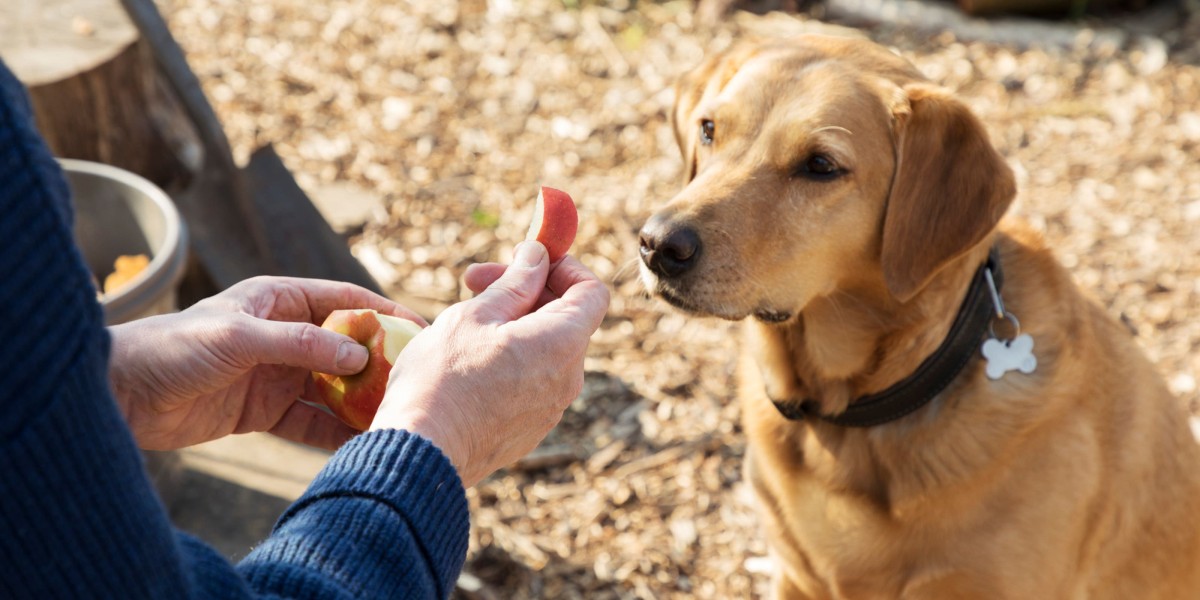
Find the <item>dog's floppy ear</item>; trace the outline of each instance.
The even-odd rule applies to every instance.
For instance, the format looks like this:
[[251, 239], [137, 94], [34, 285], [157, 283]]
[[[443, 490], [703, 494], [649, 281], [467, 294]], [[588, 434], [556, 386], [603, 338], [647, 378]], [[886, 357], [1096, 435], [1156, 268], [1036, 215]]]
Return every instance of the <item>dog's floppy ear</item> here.
[[890, 292], [901, 301], [907, 301], [945, 265], [983, 240], [994, 228], [1015, 196], [1016, 188], [1012, 171], [992, 145], [982, 124], [965, 105], [943, 90], [925, 84], [915, 84], [904, 87], [904, 97], [894, 109], [897, 132], [897, 164], [884, 218], [881, 251], [883, 274]]

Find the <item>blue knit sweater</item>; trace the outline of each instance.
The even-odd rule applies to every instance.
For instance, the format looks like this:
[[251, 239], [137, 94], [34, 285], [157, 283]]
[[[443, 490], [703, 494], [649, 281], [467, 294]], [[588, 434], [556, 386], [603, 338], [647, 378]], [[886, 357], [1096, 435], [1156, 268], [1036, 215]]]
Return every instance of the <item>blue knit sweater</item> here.
[[302, 497], [281, 516], [271, 536], [235, 567], [194, 536], [174, 530], [143, 469], [139, 451], [114, 402], [107, 377], [109, 340], [84, 262], [73, 242], [68, 188], [57, 165], [35, 131], [25, 90], [0, 62], [0, 598], [342, 598], [447, 598], [466, 555], [468, 516], [464, 490], [450, 462], [426, 440], [401, 430], [360, 434], [336, 452]]

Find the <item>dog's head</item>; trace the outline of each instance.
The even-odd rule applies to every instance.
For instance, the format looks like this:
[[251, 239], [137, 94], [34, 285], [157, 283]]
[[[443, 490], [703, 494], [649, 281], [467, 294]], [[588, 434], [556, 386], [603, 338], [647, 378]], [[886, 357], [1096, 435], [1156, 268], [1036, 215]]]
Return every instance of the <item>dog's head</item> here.
[[784, 321], [803, 310], [812, 299], [857, 286], [880, 290], [902, 303], [913, 297], [941, 268], [988, 237], [1016, 193], [1012, 172], [990, 143], [982, 125], [966, 106], [941, 89], [927, 83], [911, 64], [880, 46], [863, 40], [812, 36], [792, 40], [743, 44], [710, 59], [679, 80], [673, 121], [685, 162], [686, 187], [646, 222], [640, 235], [643, 280], [651, 291], [684, 310], [731, 319], [753, 316], [766, 321]]

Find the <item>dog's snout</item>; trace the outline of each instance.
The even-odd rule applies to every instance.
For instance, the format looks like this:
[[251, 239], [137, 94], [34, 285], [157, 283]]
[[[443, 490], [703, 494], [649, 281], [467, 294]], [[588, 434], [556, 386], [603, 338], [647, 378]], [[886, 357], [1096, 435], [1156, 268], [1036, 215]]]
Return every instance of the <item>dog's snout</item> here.
[[676, 277], [688, 271], [696, 264], [701, 248], [701, 240], [695, 229], [678, 223], [660, 215], [655, 215], [642, 228], [639, 237], [641, 259], [659, 277]]

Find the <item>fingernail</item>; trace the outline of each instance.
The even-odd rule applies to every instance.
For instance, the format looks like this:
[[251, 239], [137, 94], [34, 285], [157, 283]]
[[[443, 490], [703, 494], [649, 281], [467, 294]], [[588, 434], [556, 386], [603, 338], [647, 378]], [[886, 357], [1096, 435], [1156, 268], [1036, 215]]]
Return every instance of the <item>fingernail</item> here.
[[538, 265], [546, 254], [545, 248], [541, 243], [530, 241], [524, 241], [517, 245], [513, 266], [529, 268]]
[[356, 372], [360, 371], [364, 368], [368, 358], [368, 353], [366, 347], [354, 342], [342, 342], [339, 346], [336, 358], [336, 363], [337, 367], [344, 370]]

